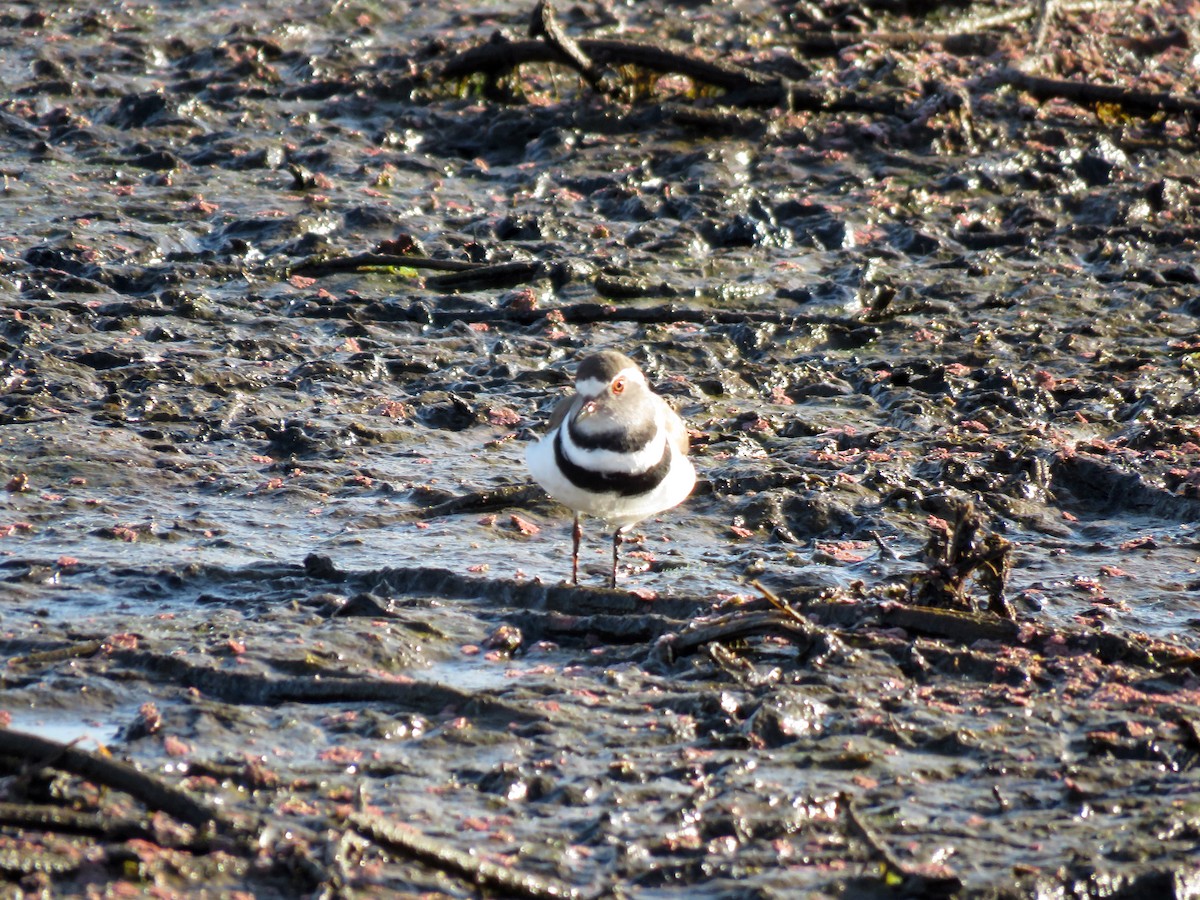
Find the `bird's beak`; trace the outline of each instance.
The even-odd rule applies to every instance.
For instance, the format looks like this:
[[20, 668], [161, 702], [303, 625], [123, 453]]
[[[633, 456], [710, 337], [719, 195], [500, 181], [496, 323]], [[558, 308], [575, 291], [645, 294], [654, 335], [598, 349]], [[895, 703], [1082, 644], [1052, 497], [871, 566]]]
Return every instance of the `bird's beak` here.
[[593, 400], [586, 401], [580, 409], [577, 419], [585, 418], [595, 413], [597, 404], [596, 399], [591, 399]]

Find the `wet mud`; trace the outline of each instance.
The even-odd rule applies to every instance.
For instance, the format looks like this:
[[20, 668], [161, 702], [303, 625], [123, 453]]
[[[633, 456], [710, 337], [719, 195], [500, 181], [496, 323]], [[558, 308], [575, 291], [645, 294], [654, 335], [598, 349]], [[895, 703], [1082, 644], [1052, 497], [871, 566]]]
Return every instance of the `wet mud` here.
[[[505, 2], [477, 12], [446, 3], [218, 6], [0, 6], [0, 647], [0, 868], [11, 896], [476, 896], [1190, 897], [1200, 894], [1200, 280], [1193, 8], [1189, 4], [765, 3], [547, 7]], [[604, 586], [610, 545], [599, 523], [589, 523], [582, 586], [569, 586], [570, 517], [529, 482], [522, 457], [586, 351], [607, 345], [629, 353], [688, 422], [700, 484], [687, 504], [635, 529], [615, 592]]]

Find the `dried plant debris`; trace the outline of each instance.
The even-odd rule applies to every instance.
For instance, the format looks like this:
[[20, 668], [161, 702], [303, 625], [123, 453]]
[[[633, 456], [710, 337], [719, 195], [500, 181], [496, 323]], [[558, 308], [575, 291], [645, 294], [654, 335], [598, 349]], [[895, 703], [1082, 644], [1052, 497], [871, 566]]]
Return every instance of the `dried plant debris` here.
[[931, 517], [929, 540], [923, 552], [923, 561], [928, 569], [915, 577], [910, 590], [913, 602], [926, 606], [974, 609], [984, 606], [973, 597], [973, 591], [981, 592], [988, 611], [1011, 620], [1016, 616], [1004, 593], [1011, 567], [1012, 546], [1010, 542], [987, 529], [981, 515], [970, 500], [957, 499], [947, 504], [948, 519]]
[[[967, 17], [960, 24], [961, 30], [938, 32], [829, 31], [811, 20], [799, 32], [798, 54], [854, 53], [861, 46], [907, 48], [938, 43], [947, 52], [975, 59], [974, 78], [957, 78], [957, 84], [926, 82], [926, 96], [914, 104], [910, 89], [890, 93], [811, 78], [803, 81], [779, 73], [777, 58], [756, 69], [752, 64], [739, 64], [686, 45], [607, 38], [573, 38], [562, 28], [551, 0], [538, 0], [531, 17], [529, 37], [541, 40], [514, 40], [497, 31], [487, 42], [459, 52], [437, 65], [435, 78], [455, 83], [477, 74], [483, 75], [483, 95], [494, 100], [513, 100], [525, 95], [507, 80], [521, 65], [557, 63], [574, 70], [596, 93], [630, 102], [653, 97], [652, 85], [663, 76], [684, 76], [692, 81], [692, 98], [734, 107], [781, 108], [786, 111], [862, 112], [919, 121], [950, 110], [966, 110], [961, 126], [969, 129], [973, 103], [967, 94], [982, 97], [1004, 87], [1015, 87], [1040, 100], [1066, 99], [1094, 109], [1100, 119], [1111, 122], [1116, 115], [1150, 117], [1168, 115], [1192, 119], [1200, 110], [1200, 102], [1181, 92], [1131, 89], [1125, 86], [1039, 76], [1024, 70], [1023, 54], [1047, 50], [1051, 37], [1077, 28], [1076, 15], [1105, 12], [1103, 3], [1039, 4], [1030, 4], [983, 19]], [[1031, 48], [993, 28], [1021, 28], [1021, 19], [1036, 17], [1039, 25]], [[1174, 29], [1147, 48], [1186, 48], [1190, 43], [1182, 29]], [[997, 58], [1023, 66], [997, 64]], [[790, 22], [796, 26], [800, 17], [791, 15]], [[690, 118], [698, 126], [704, 119]], [[798, 62], [792, 68], [804, 72]]]

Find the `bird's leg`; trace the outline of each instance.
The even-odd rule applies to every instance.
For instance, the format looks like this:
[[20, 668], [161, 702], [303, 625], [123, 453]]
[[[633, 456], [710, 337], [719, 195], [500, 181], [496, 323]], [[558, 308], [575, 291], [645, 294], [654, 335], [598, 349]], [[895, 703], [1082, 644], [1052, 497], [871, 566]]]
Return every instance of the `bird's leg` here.
[[613, 540], [613, 562], [610, 583], [610, 588], [616, 589], [619, 552], [619, 547], [623, 540], [624, 532], [624, 527], [614, 529]]
[[573, 532], [572, 581], [573, 585], [578, 585], [578, 574], [579, 554], [583, 531], [580, 514], [576, 512], [574, 520]]

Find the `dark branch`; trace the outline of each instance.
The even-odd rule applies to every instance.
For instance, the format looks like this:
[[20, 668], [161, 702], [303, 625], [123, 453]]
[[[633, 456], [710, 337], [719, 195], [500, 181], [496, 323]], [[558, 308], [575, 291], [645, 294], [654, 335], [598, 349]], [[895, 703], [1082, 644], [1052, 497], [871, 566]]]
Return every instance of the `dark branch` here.
[[1066, 99], [1083, 105], [1110, 104], [1119, 106], [1126, 111], [1148, 113], [1162, 112], [1191, 115], [1200, 114], [1200, 99], [1162, 92], [1147, 92], [1132, 90], [1118, 86], [1033, 76], [1015, 69], [1007, 68], [998, 71], [986, 79], [1018, 88], [1041, 100], [1056, 98]]
[[100, 757], [84, 750], [32, 735], [0, 728], [0, 756], [17, 757], [34, 766], [54, 768], [129, 794], [152, 809], [165, 812], [185, 823], [198, 826], [217, 820], [215, 812], [189, 795], [124, 763]]

